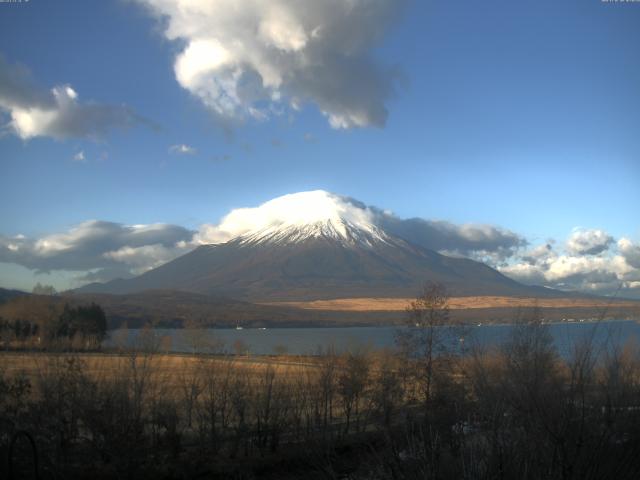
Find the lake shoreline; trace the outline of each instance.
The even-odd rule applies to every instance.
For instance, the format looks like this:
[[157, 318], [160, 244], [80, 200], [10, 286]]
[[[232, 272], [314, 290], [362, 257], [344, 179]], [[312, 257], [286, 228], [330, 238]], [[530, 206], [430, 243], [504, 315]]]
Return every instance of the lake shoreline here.
[[[354, 349], [392, 349], [396, 347], [396, 335], [398, 331], [409, 327], [397, 325], [369, 327], [307, 327], [261, 328], [153, 329], [129, 329], [111, 330], [108, 338], [103, 344], [103, 348], [140, 348], [149, 343], [156, 345], [161, 351], [184, 352], [217, 352], [259, 355], [281, 354], [314, 355], [332, 349], [338, 352]], [[572, 347], [575, 341], [595, 335], [601, 341], [613, 341], [621, 345], [632, 338], [640, 339], [640, 323], [634, 320], [617, 319], [576, 322], [552, 322], [544, 323], [561, 353]], [[518, 323], [467, 325], [461, 334], [456, 328], [448, 332], [452, 344], [495, 346], [505, 341]]]

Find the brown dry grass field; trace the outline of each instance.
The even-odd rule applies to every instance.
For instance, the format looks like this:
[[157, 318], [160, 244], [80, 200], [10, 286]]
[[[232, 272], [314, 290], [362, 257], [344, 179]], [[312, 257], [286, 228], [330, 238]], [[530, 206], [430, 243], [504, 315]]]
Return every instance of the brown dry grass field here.
[[[543, 308], [594, 308], [617, 307], [640, 307], [640, 302], [617, 300], [610, 302], [606, 300], [596, 299], [557, 298], [549, 299], [525, 298], [494, 296], [471, 296], [469, 297], [452, 297], [449, 302], [449, 306], [453, 310], [499, 308], [524, 308], [537, 306]], [[367, 311], [404, 311], [409, 303], [415, 299], [409, 298], [346, 298], [342, 299], [284, 302], [269, 302], [264, 305], [288, 306], [311, 310], [348, 311], [360, 312]]]
[[275, 357], [216, 356], [183, 354], [155, 354], [151, 355], [123, 353], [62, 353], [40, 352], [0, 352], [0, 372], [10, 378], [21, 374], [32, 380], [68, 367], [68, 362], [72, 359], [80, 364], [83, 373], [96, 380], [111, 380], [124, 375], [131, 375], [133, 361], [138, 369], [152, 372], [164, 387], [169, 390], [179, 389], [192, 377], [200, 374], [205, 370], [215, 370], [223, 371], [227, 369], [240, 370], [256, 378], [261, 377], [270, 366], [280, 378], [297, 378], [318, 367], [314, 358], [293, 356]]

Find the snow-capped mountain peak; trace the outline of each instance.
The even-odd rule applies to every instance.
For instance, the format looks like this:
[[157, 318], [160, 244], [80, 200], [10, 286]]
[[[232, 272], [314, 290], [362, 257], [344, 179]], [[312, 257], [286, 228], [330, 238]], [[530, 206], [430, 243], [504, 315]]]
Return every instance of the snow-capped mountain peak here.
[[299, 243], [311, 239], [321, 239], [335, 241], [347, 246], [366, 246], [371, 247], [380, 242], [389, 243], [389, 237], [380, 229], [372, 224], [359, 223], [355, 224], [343, 219], [330, 218], [330, 219], [307, 223], [285, 223], [255, 231], [251, 231], [239, 237], [238, 241], [242, 244], [249, 244], [253, 245], [270, 243], [271, 244], [282, 244]]
[[320, 190], [285, 195], [269, 201], [255, 208], [235, 209], [221, 221], [216, 233], [229, 232], [228, 239], [237, 241], [242, 244], [284, 243], [298, 243], [306, 240], [319, 238], [338, 241], [346, 245], [359, 245], [370, 246], [379, 242], [388, 242], [389, 238], [375, 223], [375, 212], [368, 207], [350, 198]]

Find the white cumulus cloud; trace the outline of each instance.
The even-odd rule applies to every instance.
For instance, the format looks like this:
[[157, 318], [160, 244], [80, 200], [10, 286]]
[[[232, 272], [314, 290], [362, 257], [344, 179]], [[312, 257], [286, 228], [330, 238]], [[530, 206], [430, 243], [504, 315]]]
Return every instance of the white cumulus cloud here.
[[512, 232], [495, 226], [478, 224], [456, 225], [448, 222], [419, 219], [403, 219], [388, 211], [366, 205], [356, 199], [320, 190], [286, 195], [270, 200], [257, 207], [234, 209], [217, 224], [203, 224], [193, 240], [201, 244], [226, 242], [230, 239], [248, 232], [291, 223], [309, 223], [327, 220], [335, 220], [343, 219], [354, 224], [372, 224], [390, 233], [423, 247], [449, 254], [479, 258], [501, 259], [512, 255], [514, 250], [527, 243], [523, 238]]
[[618, 242], [618, 248], [624, 258], [628, 264], [636, 268], [640, 269], [640, 244], [634, 244], [630, 239], [623, 237]]
[[173, 245], [164, 245], [160, 243], [145, 245], [136, 247], [124, 246], [116, 250], [106, 252], [102, 254], [103, 257], [125, 265], [128, 267], [131, 274], [140, 274], [150, 269], [155, 268], [175, 258], [179, 255], [189, 251], [185, 243], [177, 243]]
[[306, 224], [331, 220], [337, 222], [343, 219], [354, 224], [372, 224], [374, 217], [374, 212], [368, 208], [354, 204], [349, 198], [320, 190], [285, 195], [266, 202], [257, 207], [234, 209], [217, 224], [206, 224], [202, 226], [195, 238], [196, 242], [202, 244], [222, 243], [251, 231], [256, 231], [284, 225]]
[[37, 87], [27, 69], [21, 66], [8, 64], [0, 54], [0, 113], [5, 113], [10, 118], [1, 129], [10, 132], [25, 140], [37, 137], [50, 137], [55, 139], [78, 138], [98, 139], [114, 128], [123, 128], [138, 123], [149, 123], [125, 105], [108, 105], [91, 102], [81, 102], [77, 92], [69, 85], [59, 85], [48, 90]]
[[177, 144], [169, 147], [169, 153], [181, 155], [193, 155], [197, 153], [197, 149], [194, 147], [184, 144]]
[[118, 277], [127, 277], [160, 265], [188, 251], [193, 248], [191, 241], [195, 232], [179, 226], [165, 224], [127, 225], [103, 221], [91, 220], [82, 223], [62, 233], [48, 235], [38, 238], [28, 238], [24, 236], [0, 236], [0, 262], [15, 263], [38, 272], [64, 271], [85, 272], [85, 279], [110, 279]]
[[613, 237], [609, 235], [601, 229], [575, 229], [567, 241], [567, 250], [574, 255], [597, 255], [607, 250], [614, 241]]
[[405, 0], [234, 0], [136, 0], [163, 21], [165, 37], [183, 46], [173, 62], [177, 82], [223, 119], [237, 121], [247, 117], [263, 120], [281, 111], [283, 103], [296, 111], [305, 103], [314, 103], [334, 128], [384, 126], [387, 116], [386, 103], [393, 91], [394, 73], [377, 65], [372, 59], [371, 51], [401, 9]]
[[623, 237], [616, 243], [613, 237], [603, 230], [597, 229], [588, 230], [582, 229], [575, 229], [568, 238], [563, 251], [558, 251], [549, 243], [538, 246], [520, 255], [517, 259], [499, 267], [500, 272], [524, 283], [544, 285], [559, 289], [587, 291], [599, 294], [617, 293], [623, 296], [640, 296], [640, 247], [628, 239]]
[[370, 206], [352, 198], [320, 190], [280, 196], [255, 207], [233, 209], [217, 223], [205, 224], [195, 231], [177, 225], [161, 224], [130, 225], [94, 220], [84, 222], [66, 231], [36, 238], [0, 235], [0, 262], [17, 264], [37, 272], [67, 271], [80, 273], [82, 281], [104, 281], [143, 273], [190, 251], [199, 245], [223, 243], [243, 234], [274, 227], [328, 221], [347, 221], [357, 226], [375, 225], [389, 234], [402, 238], [412, 243], [441, 253], [478, 259], [497, 266], [502, 273], [524, 283], [603, 294], [617, 293], [621, 296], [640, 296], [640, 244], [624, 236], [616, 242], [603, 230], [573, 230], [565, 243], [556, 244], [551, 239], [540, 245], [530, 246], [526, 239], [516, 233], [493, 225], [473, 224], [458, 225], [448, 222], [416, 218], [404, 219], [389, 211]]

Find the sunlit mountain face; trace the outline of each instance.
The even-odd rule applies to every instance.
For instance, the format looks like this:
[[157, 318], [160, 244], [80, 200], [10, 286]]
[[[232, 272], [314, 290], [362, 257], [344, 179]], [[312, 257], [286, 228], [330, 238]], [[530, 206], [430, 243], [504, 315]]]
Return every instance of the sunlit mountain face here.
[[[553, 290], [633, 298], [639, 286], [640, 247], [627, 237], [616, 238], [602, 229], [574, 229], [564, 243], [549, 239], [538, 245], [518, 233], [496, 225], [477, 223], [462, 224], [421, 218], [403, 218], [389, 210], [366, 204], [352, 197], [321, 190], [312, 190], [283, 195], [254, 206], [233, 208], [216, 223], [200, 224], [196, 230], [173, 224], [123, 224], [98, 220], [82, 222], [66, 231], [33, 238], [22, 235], [0, 236], [0, 258], [39, 272], [71, 272], [76, 276], [65, 289], [136, 292], [149, 288], [174, 288], [193, 292], [226, 293], [248, 298], [270, 296], [341, 297], [347, 295], [405, 295], [414, 293], [416, 285], [428, 280], [444, 281], [458, 293], [507, 294], [505, 277], [547, 295]], [[181, 267], [186, 274], [173, 279], [159, 274], [175, 267], [174, 260], [203, 249], [210, 252], [202, 264]], [[468, 271], [471, 264], [500, 276], [490, 278]], [[444, 266], [436, 267], [434, 259], [439, 257]], [[493, 288], [497, 277], [501, 288]], [[231, 250], [244, 252], [236, 256]], [[307, 291], [312, 286], [317, 292]]]
[[524, 286], [482, 263], [468, 259], [446, 256], [414, 243], [388, 231], [380, 225], [379, 212], [349, 198], [323, 191], [312, 191], [283, 196], [266, 203], [257, 209], [236, 210], [224, 219], [220, 229], [237, 229], [237, 234], [226, 242], [202, 245], [191, 252], [135, 278], [89, 285], [78, 290], [84, 293], [133, 293], [154, 289], [172, 289], [204, 294], [224, 294], [253, 301], [318, 299], [360, 297], [405, 297], [414, 295], [425, 281], [443, 282], [455, 295], [533, 295], [553, 296], [559, 293], [547, 289]]
[[[353, 199], [321, 190], [284, 195], [267, 202], [256, 208], [235, 210], [225, 217], [218, 228], [220, 233], [226, 233], [247, 243], [293, 243], [320, 237], [347, 243], [369, 243], [385, 240], [386, 234], [376, 223], [376, 211]], [[205, 235], [201, 241], [207, 241]]]

